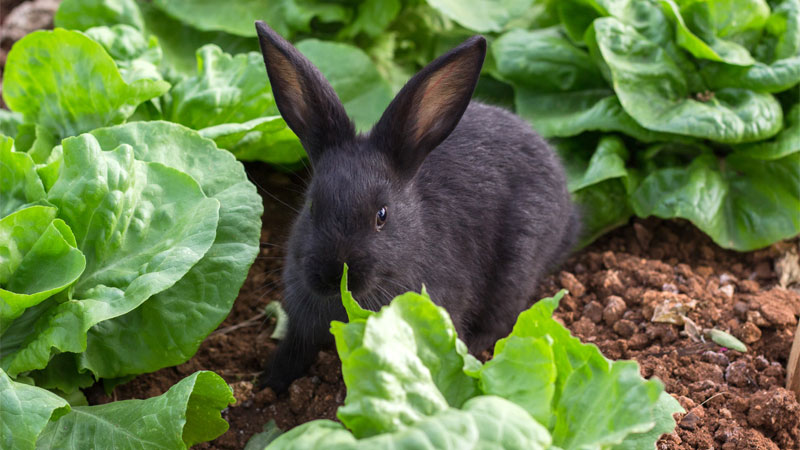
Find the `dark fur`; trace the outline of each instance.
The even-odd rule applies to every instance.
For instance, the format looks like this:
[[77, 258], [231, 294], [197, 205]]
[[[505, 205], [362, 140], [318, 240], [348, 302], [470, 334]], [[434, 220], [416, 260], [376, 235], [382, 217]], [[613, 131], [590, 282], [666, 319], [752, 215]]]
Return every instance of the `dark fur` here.
[[[296, 108], [281, 101], [282, 81], [276, 80], [265, 50], [265, 60], [279, 108], [308, 151], [314, 170], [305, 203], [292, 229], [284, 272], [284, 306], [289, 318], [289, 331], [263, 375], [261, 382], [281, 392], [308, 368], [320, 348], [333, 342], [329, 330], [331, 320], [347, 320], [338, 294], [343, 263], [348, 263], [350, 288], [361, 305], [375, 311], [398, 294], [411, 290], [418, 291], [424, 283], [433, 300], [448, 310], [459, 334], [476, 354], [509, 333], [519, 313], [526, 307], [545, 271], [552, 268], [573, 246], [580, 224], [567, 190], [564, 172], [556, 155], [528, 124], [507, 110], [469, 101], [482, 65], [486, 43], [476, 36], [432, 63], [408, 82], [369, 135], [356, 135], [348, 119], [330, 110], [344, 110], [330, 87], [313, 87], [304, 101], [326, 106], [306, 109], [311, 114], [327, 111], [328, 118], [291, 119], [285, 112]], [[450, 63], [462, 69], [458, 89], [445, 98], [440, 116], [427, 133], [416, 133], [414, 115], [428, 78]], [[277, 46], [300, 73], [304, 87], [327, 83], [304, 57], [265, 25], [257, 24], [262, 47]], [[324, 124], [333, 139], [328, 142], [317, 132], [312, 137], [300, 122]], [[385, 204], [389, 215], [381, 232], [374, 229], [374, 214]], [[324, 92], [327, 98], [313, 97]]]

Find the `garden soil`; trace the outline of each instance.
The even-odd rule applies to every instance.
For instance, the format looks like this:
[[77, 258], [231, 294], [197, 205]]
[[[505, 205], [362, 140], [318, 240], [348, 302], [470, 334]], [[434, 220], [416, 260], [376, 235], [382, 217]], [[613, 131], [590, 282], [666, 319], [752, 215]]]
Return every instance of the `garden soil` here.
[[[564, 287], [570, 291], [554, 315], [584, 342], [595, 343], [609, 359], [636, 359], [644, 377], [658, 377], [688, 412], [677, 416], [677, 431], [660, 439], [657, 449], [800, 450], [800, 402], [795, 394], [784, 389], [788, 357], [800, 309], [800, 293], [779, 287], [775, 264], [798, 249], [798, 240], [783, 242], [756, 252], [740, 253], [724, 250], [687, 222], [636, 220], [631, 224], [616, 230], [569, 258], [563, 266], [545, 279], [536, 298], [553, 295]], [[293, 383], [286, 394], [277, 395], [269, 389], [259, 391], [252, 383], [277, 343], [269, 338], [276, 324], [262, 314], [270, 301], [280, 301], [283, 246], [294, 213], [290, 207], [299, 204], [304, 181], [296, 175], [279, 174], [260, 164], [247, 164], [248, 173], [259, 186], [265, 209], [261, 249], [230, 315], [202, 345], [197, 355], [185, 364], [139, 377], [116, 390], [111, 398], [98, 386], [88, 391], [91, 403], [156, 396], [195, 370], [214, 370], [233, 386], [237, 404], [223, 411], [231, 429], [213, 442], [197, 447], [212, 449], [239, 449], [271, 419], [284, 430], [317, 418], [333, 419], [346, 394], [339, 361], [334, 351], [323, 351], [307, 375]], [[748, 345], [746, 354], [723, 348], [706, 338], [703, 330], [713, 328], [729, 332]]]
[[[583, 341], [596, 344], [609, 359], [636, 359], [644, 377], [658, 377], [688, 412], [676, 415], [678, 425], [674, 433], [661, 437], [657, 449], [789, 450], [800, 449], [800, 403], [797, 395], [785, 389], [786, 365], [800, 310], [799, 285], [781, 287], [778, 271], [798, 255], [798, 239], [753, 252], [739, 253], [723, 250], [690, 224], [677, 221], [637, 220], [616, 230], [576, 254], [542, 282], [538, 298], [554, 294], [564, 287], [570, 291], [554, 315]], [[277, 395], [269, 389], [259, 391], [252, 383], [277, 343], [270, 338], [276, 319], [264, 317], [264, 308], [269, 302], [281, 300], [280, 276], [284, 247], [295, 206], [299, 204], [305, 180], [297, 175], [279, 173], [262, 164], [245, 165], [265, 202], [260, 252], [229, 315], [217, 330], [206, 339], [195, 356], [183, 365], [140, 376], [118, 388], [108, 397], [99, 384], [85, 391], [91, 404], [160, 395], [184, 377], [198, 370], [214, 370], [232, 385], [237, 403], [222, 412], [231, 429], [213, 442], [195, 446], [202, 449], [242, 449], [250, 437], [271, 420], [284, 430], [318, 418], [333, 419], [346, 394], [338, 358], [334, 351], [322, 351], [307, 375], [293, 383], [286, 394]], [[52, 26], [52, 17], [59, 0], [0, 0], [0, 69], [11, 44], [27, 32]], [[729, 332], [748, 345], [746, 354], [723, 348], [709, 340], [703, 331], [712, 328]]]

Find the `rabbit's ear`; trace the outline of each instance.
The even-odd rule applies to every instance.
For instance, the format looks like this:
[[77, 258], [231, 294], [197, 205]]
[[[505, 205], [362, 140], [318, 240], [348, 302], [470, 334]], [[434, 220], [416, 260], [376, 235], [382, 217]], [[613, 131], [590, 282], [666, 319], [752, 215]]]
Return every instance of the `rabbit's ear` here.
[[255, 24], [267, 72], [278, 109], [288, 125], [300, 139], [312, 162], [316, 161], [325, 149], [345, 143], [355, 138], [355, 127], [348, 117], [341, 102], [332, 87], [315, 66], [292, 45], [262, 21], [257, 20]]
[[477, 82], [486, 52], [486, 40], [481, 36], [474, 36], [428, 65], [408, 82], [390, 104], [379, 121], [372, 130], [371, 137], [373, 144], [389, 152], [396, 167], [403, 176], [413, 176], [429, 153], [445, 139], [457, 125], [468, 105]]

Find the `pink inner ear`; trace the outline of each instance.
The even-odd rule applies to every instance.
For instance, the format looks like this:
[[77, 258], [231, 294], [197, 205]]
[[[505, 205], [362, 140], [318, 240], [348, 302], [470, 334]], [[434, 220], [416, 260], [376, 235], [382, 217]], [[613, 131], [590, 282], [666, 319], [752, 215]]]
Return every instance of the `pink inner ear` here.
[[442, 68], [429, 77], [423, 89], [416, 99], [416, 114], [414, 138], [416, 142], [420, 142], [425, 135], [436, 128], [448, 113], [447, 108], [460, 99], [463, 90], [470, 85], [464, 81], [471, 75], [458, 59]]
[[[272, 78], [280, 85], [277, 86], [284, 98], [284, 103], [290, 106], [296, 116], [296, 120], [303, 122], [303, 118], [306, 117], [306, 104], [303, 98], [303, 90], [301, 81], [297, 72], [287, 57], [275, 47], [270, 46], [266, 52], [269, 63], [269, 68], [272, 72]], [[273, 86], [271, 90], [276, 91], [276, 86]]]

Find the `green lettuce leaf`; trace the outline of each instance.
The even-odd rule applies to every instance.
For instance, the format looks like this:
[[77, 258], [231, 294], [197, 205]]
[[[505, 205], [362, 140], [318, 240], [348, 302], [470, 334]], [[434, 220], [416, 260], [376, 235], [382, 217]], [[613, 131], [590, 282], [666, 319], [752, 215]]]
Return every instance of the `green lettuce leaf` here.
[[66, 400], [50, 392], [40, 388], [11, 380], [4, 371], [0, 368], [0, 402], [3, 406], [0, 410], [0, 444], [4, 448], [24, 450], [35, 450], [38, 438], [49, 422], [56, 420], [68, 412], [70, 407]]
[[[661, 0], [661, 4], [667, 14], [675, 24], [676, 42], [695, 57], [733, 65], [746, 66], [754, 64], [755, 60], [743, 45], [718, 37], [718, 32], [730, 32], [729, 28], [739, 25], [747, 20], [747, 26], [760, 29], [769, 14], [769, 8], [763, 0], [731, 0], [696, 2], [684, 2], [684, 7], [679, 7], [674, 0]], [[718, 17], [721, 3], [728, 3], [727, 7], [734, 7], [738, 12], [735, 17], [725, 17], [725, 24], [717, 23], [724, 18]], [[717, 26], [726, 26], [724, 30], [718, 30]], [[735, 5], [729, 3], [740, 3]]]
[[402, 7], [400, 0], [365, 0], [359, 3], [355, 17], [340, 31], [339, 36], [350, 38], [356, 37], [357, 35], [362, 34], [372, 37], [376, 37], [385, 32], [390, 23], [396, 18]]
[[503, 0], [499, 2], [495, 2], [484, 0], [428, 0], [428, 4], [464, 27], [479, 32], [501, 31], [510, 22], [526, 12], [532, 6], [533, 0]]
[[5, 109], [0, 109], [0, 135], [12, 138], [16, 138], [18, 131], [18, 127], [23, 124], [23, 115], [15, 112], [9, 111]]
[[[147, 163], [135, 160], [133, 149], [128, 145], [122, 145], [112, 151], [103, 151], [95, 138], [86, 134], [63, 141], [63, 161], [58, 179], [48, 192], [47, 200], [58, 209], [58, 217], [72, 229], [77, 246], [86, 258], [86, 268], [69, 293], [70, 301], [55, 305], [51, 302], [34, 311], [36, 333], [32, 333], [25, 316], [19, 318], [3, 333], [19, 346], [5, 346], [1, 351], [3, 368], [12, 376], [24, 371], [44, 368], [49, 360], [52, 348], [79, 353], [85, 349], [86, 332], [96, 324], [129, 312], [154, 295], [171, 287], [187, 273], [206, 253], [215, 239], [220, 205], [219, 200], [206, 197], [195, 180], [186, 174], [158, 163]], [[70, 335], [66, 342], [58, 342], [64, 335]]]
[[170, 92], [171, 100], [165, 108], [164, 118], [197, 130], [212, 126], [230, 123], [240, 123], [261, 117], [279, 114], [266, 74], [261, 53], [251, 52], [234, 56], [224, 53], [217, 45], [209, 44], [197, 50], [197, 74], [180, 81]]
[[530, 417], [522, 408], [503, 398], [491, 396], [479, 396], [467, 401], [461, 409], [451, 408], [422, 419], [410, 427], [388, 434], [357, 440], [340, 424], [330, 421], [314, 421], [299, 426], [280, 436], [267, 447], [271, 450], [308, 449], [385, 449], [411, 450], [423, 448], [453, 450], [476, 448], [486, 448], [516, 450], [543, 450], [551, 448], [551, 439], [546, 429]]
[[715, 89], [739, 87], [743, 86], [755, 91], [775, 93], [787, 90], [800, 83], [800, 56], [778, 60], [769, 65], [757, 62], [749, 67], [740, 67], [722, 64], [707, 64], [701, 70], [701, 75], [711, 89]]
[[[39, 303], [66, 288], [78, 279], [86, 267], [86, 258], [76, 247], [75, 237], [64, 221], [55, 218], [57, 211], [55, 207], [41, 206], [33, 206], [20, 210], [0, 219], [0, 271], [0, 330], [5, 330], [8, 323], [21, 315], [24, 310]], [[43, 268], [47, 268], [46, 276], [42, 276]]]
[[37, 31], [26, 36], [16, 44], [8, 54], [3, 87], [3, 98], [10, 109], [24, 114], [25, 121], [43, 126], [58, 138], [73, 136], [103, 126], [121, 123], [132, 114], [140, 103], [163, 94], [169, 89], [169, 84], [160, 80], [141, 79], [129, 84], [125, 82], [113, 60], [105, 51], [102, 46], [80, 32], [57, 29], [53, 31]]
[[[216, 328], [228, 314], [259, 248], [263, 205], [254, 185], [249, 181], [242, 165], [227, 152], [217, 149], [212, 142], [179, 125], [166, 122], [138, 122], [109, 128], [94, 130], [92, 134], [103, 148], [114, 148], [120, 145], [130, 145], [137, 160], [168, 166], [190, 175], [208, 198], [219, 202], [219, 218], [214, 242], [199, 261], [171, 287], [156, 294], [139, 307], [126, 314], [101, 323], [89, 331], [86, 351], [80, 357], [80, 365], [103, 377], [115, 377], [152, 371], [185, 362], [196, 352], [204, 337]], [[131, 328], [139, 331], [133, 336], [130, 332]], [[197, 213], [195, 220], [204, 219]]]
[[48, 423], [37, 442], [38, 448], [84, 449], [94, 447], [102, 448], [185, 449], [195, 444], [215, 439], [229, 428], [227, 422], [221, 418], [220, 412], [235, 402], [231, 389], [222, 378], [212, 372], [201, 371], [184, 378], [162, 395], [144, 400], [124, 400], [96, 406], [76, 406], [57, 420]]
[[[446, 410], [449, 406], [458, 407], [477, 393], [477, 381], [464, 373], [466, 348], [456, 337], [455, 328], [444, 309], [434, 305], [426, 295], [408, 293], [394, 299], [391, 306], [373, 314], [363, 310], [353, 301], [348, 304], [349, 323], [333, 322], [331, 331], [336, 339], [338, 351], [342, 360], [342, 372], [348, 391], [344, 406], [339, 409], [337, 416], [358, 438], [398, 430], [418, 422], [421, 418]], [[345, 289], [346, 271], [343, 280], [343, 297], [352, 298]], [[385, 411], [385, 414], [371, 414], [370, 411]]]
[[84, 31], [90, 28], [100, 26], [112, 26], [118, 24], [128, 25], [140, 30], [144, 30], [144, 20], [135, 0], [63, 0], [60, 5], [54, 17], [54, 22], [56, 26]]
[[16, 211], [35, 204], [44, 204], [46, 195], [43, 184], [36, 171], [34, 162], [28, 154], [14, 151], [14, 142], [11, 138], [0, 135], [0, 219]]
[[237, 159], [245, 161], [264, 161], [282, 167], [290, 167], [306, 157], [305, 151], [297, 137], [280, 115], [256, 118], [247, 122], [217, 125], [199, 130], [201, 136], [214, 140], [218, 147], [228, 150], [235, 155]]
[[772, 160], [782, 158], [796, 152], [800, 151], [800, 104], [795, 104], [786, 116], [783, 130], [771, 140], [738, 146], [734, 147], [736, 152], [747, 156], [751, 158], [762, 160]]
[[264, 20], [283, 36], [290, 37], [294, 31], [310, 31], [310, 22], [314, 19], [324, 23], [340, 22], [339, 23], [349, 22], [349, 10], [339, 4], [298, 0], [278, 0], [265, 3], [258, 0], [230, 0], [222, 8], [218, 1], [208, 0], [155, 0], [154, 4], [171, 16], [201, 31], [222, 31], [236, 35], [255, 38], [256, 34], [254, 20]]
[[614, 88], [623, 107], [635, 120], [648, 129], [708, 139], [726, 143], [740, 143], [765, 139], [777, 134], [782, 124], [782, 111], [779, 103], [770, 94], [760, 93], [738, 88], [728, 88], [719, 90], [706, 102], [693, 99], [686, 76], [674, 59], [659, 45], [640, 34], [632, 27], [614, 18], [609, 17], [595, 20], [592, 27], [590, 48], [605, 61], [612, 76]]
[[761, 248], [779, 240], [789, 238], [800, 233], [800, 179], [800, 153], [794, 152], [782, 158], [771, 160], [757, 160], [741, 154], [734, 153], [721, 160], [709, 153], [697, 157], [688, 167], [670, 167], [657, 170], [646, 177], [631, 198], [635, 213], [641, 217], [653, 215], [664, 218], [680, 217], [690, 221], [706, 233], [721, 247], [745, 251]]
[[162, 52], [157, 39], [153, 35], [147, 40], [139, 30], [128, 25], [121, 24], [110, 27], [104, 26], [90, 28], [85, 32], [88, 36], [103, 46], [110, 56], [114, 59], [125, 82], [130, 84], [142, 79], [157, 80], [163, 79], [158, 67], [162, 59]]

